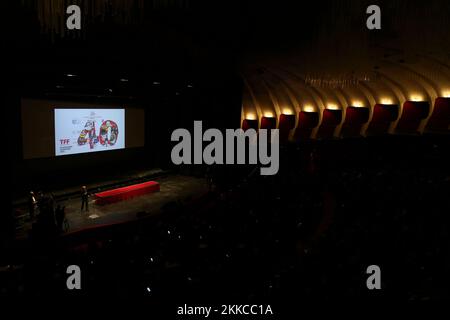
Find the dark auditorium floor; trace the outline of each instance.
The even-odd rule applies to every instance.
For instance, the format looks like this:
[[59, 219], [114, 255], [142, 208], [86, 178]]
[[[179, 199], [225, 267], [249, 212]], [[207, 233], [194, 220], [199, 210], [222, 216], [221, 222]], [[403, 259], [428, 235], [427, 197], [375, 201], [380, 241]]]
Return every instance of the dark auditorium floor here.
[[[93, 197], [89, 198], [89, 212], [85, 211], [81, 212], [81, 199], [77, 197], [62, 201], [56, 203], [66, 207], [66, 214], [69, 228], [66, 232], [73, 232], [87, 228], [102, 225], [112, 224], [135, 220], [140, 217], [154, 215], [158, 213], [163, 205], [173, 201], [184, 200], [197, 197], [208, 192], [208, 188], [205, 179], [188, 176], [178, 175], [170, 175], [170, 176], [159, 178], [154, 180], [160, 183], [160, 191], [136, 197], [123, 201], [101, 206], [95, 204]], [[24, 237], [31, 231], [31, 221], [26, 221], [18, 234], [18, 238]]]
[[[449, 199], [450, 189], [450, 147], [448, 137], [389, 136], [385, 138], [326, 141], [319, 141], [298, 146], [292, 145], [280, 150], [280, 170], [277, 176], [262, 176], [247, 168], [215, 167], [210, 173], [215, 183], [214, 191], [195, 202], [181, 198], [206, 189], [205, 179], [176, 176], [161, 179], [161, 193], [113, 205], [116, 210], [132, 220], [143, 207], [153, 215], [160, 207], [162, 214], [147, 219], [74, 233], [64, 237], [32, 237], [26, 244], [12, 248], [3, 258], [3, 270], [0, 260], [0, 295], [67, 296], [88, 295], [95, 299], [100, 296], [145, 297], [149, 303], [171, 302], [172, 307], [192, 301], [223, 303], [231, 298], [240, 303], [267, 301], [271, 303], [284, 302], [277, 310], [301, 309], [296, 302], [312, 300], [324, 302], [349, 299], [373, 301], [415, 301], [448, 299], [450, 295]], [[66, 291], [66, 268], [75, 262], [84, 272], [83, 291]], [[377, 264], [382, 270], [382, 291], [366, 290], [367, 266]], [[79, 224], [115, 220], [114, 216], [89, 220], [78, 213], [79, 200], [75, 199], [70, 208], [70, 217], [78, 217]], [[158, 205], [156, 197], [165, 198], [176, 201], [161, 208], [163, 198]], [[169, 183], [172, 178], [179, 182]]]

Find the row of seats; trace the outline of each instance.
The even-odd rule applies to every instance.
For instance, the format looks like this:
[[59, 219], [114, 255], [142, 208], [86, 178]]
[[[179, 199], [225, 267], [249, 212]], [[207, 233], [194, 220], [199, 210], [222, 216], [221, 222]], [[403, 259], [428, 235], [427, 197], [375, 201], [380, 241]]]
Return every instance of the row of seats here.
[[[392, 126], [395, 133], [419, 133], [421, 122], [429, 117], [425, 128], [425, 132], [448, 132], [450, 124], [450, 98], [438, 97], [435, 101], [433, 110], [428, 102], [424, 101], [406, 101], [401, 111], [399, 105], [390, 104], [375, 104], [371, 118], [369, 107], [360, 107], [350, 106], [345, 109], [345, 116], [342, 109], [324, 109], [322, 112], [322, 118], [321, 122], [319, 111], [314, 111], [310, 112], [304, 111], [299, 112], [297, 126], [296, 124], [296, 115], [281, 114], [278, 123], [278, 128], [280, 131], [280, 141], [287, 141], [290, 136], [290, 132], [294, 129], [292, 139], [297, 140], [310, 139], [314, 131], [318, 126], [316, 138], [332, 138], [336, 132], [336, 128], [342, 124], [340, 135], [345, 137], [362, 135], [363, 127], [367, 125], [366, 135], [376, 135], [389, 133]], [[277, 128], [277, 122], [275, 117], [269, 117], [263, 116], [258, 124], [258, 120], [244, 119], [242, 125], [242, 130], [252, 129], [273, 129]]]

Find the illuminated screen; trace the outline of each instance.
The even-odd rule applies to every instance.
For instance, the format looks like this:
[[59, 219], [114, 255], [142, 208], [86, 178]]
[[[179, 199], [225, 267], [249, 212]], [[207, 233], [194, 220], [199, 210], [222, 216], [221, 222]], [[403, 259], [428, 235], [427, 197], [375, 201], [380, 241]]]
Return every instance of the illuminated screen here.
[[59, 109], [54, 109], [55, 141], [55, 155], [58, 156], [85, 153], [123, 149], [125, 148], [125, 109]]

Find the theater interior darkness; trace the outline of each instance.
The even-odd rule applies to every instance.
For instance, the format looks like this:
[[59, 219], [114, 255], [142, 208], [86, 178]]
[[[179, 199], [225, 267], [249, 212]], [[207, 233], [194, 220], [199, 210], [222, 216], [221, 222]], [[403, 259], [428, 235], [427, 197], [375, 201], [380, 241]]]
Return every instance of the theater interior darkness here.
[[[167, 315], [176, 316], [194, 306], [257, 305], [258, 314], [278, 319], [297, 310], [290, 301], [409, 301], [450, 300], [450, 32], [450, 1], [382, 0], [376, 3], [378, 10], [367, 12], [370, 1], [330, 0], [281, 2], [277, 1], [111, 0], [22, 0], [3, 3], [7, 28], [3, 28], [4, 136], [2, 140], [3, 198], [0, 216], [0, 296], [30, 297], [141, 297]], [[175, 163], [173, 133], [179, 127], [191, 134], [194, 145], [194, 121], [202, 121], [203, 132], [210, 128], [221, 131], [242, 129], [241, 134], [270, 132], [279, 138], [268, 143], [273, 161], [278, 161], [278, 171], [272, 175], [260, 175], [264, 163], [246, 161], [242, 164], [204, 163]], [[79, 7], [80, 26], [74, 28], [77, 13], [65, 10], [72, 5]], [[210, 143], [200, 141], [200, 152]], [[379, 27], [369, 27], [379, 18]]]

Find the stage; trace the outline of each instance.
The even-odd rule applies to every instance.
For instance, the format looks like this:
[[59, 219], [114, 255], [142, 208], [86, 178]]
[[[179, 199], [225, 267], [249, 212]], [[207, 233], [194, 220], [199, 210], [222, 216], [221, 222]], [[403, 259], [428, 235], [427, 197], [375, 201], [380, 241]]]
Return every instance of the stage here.
[[[125, 222], [143, 218], [160, 213], [162, 207], [166, 204], [173, 201], [188, 201], [205, 195], [208, 191], [208, 187], [205, 179], [188, 176], [178, 175], [170, 175], [151, 179], [159, 183], [160, 190], [152, 193], [148, 193], [136, 196], [132, 198], [108, 204], [96, 205], [96, 197], [92, 194], [89, 198], [89, 212], [81, 211], [81, 199], [79, 195], [77, 196], [57, 201], [57, 205], [65, 206], [66, 217], [68, 222], [68, 228], [65, 233], [70, 233], [79, 231], [88, 228]], [[32, 223], [29, 219], [27, 213], [27, 209], [23, 205], [18, 208], [22, 213], [23, 218], [22, 224], [17, 230], [17, 238], [21, 239], [25, 238], [30, 234]]]
[[131, 199], [132, 198], [146, 194], [160, 191], [160, 186], [158, 182], [154, 181], [149, 181], [140, 183], [114, 189], [101, 192], [94, 194], [95, 202], [96, 205], [104, 205]]

